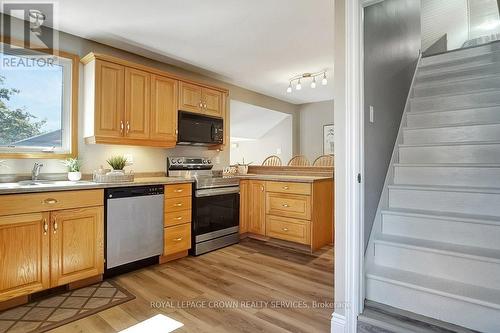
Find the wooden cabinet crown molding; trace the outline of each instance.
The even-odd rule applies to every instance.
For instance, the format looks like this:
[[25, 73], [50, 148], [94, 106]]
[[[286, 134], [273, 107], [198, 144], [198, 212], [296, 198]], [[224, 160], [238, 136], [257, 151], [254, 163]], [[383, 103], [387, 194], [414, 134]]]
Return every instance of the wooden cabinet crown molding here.
[[151, 67], [126, 60], [116, 57], [99, 53], [91, 52], [85, 56], [81, 59], [81, 63], [85, 65], [96, 59], [102, 60], [124, 66], [129, 67], [136, 68], [136, 69], [149, 72], [153, 74], [164, 76], [184, 82], [191, 84], [197, 85], [206, 88], [216, 90], [225, 94], [229, 96], [229, 90], [225, 88], [220, 87], [203, 83], [198, 81], [193, 80], [183, 76], [178, 75]]

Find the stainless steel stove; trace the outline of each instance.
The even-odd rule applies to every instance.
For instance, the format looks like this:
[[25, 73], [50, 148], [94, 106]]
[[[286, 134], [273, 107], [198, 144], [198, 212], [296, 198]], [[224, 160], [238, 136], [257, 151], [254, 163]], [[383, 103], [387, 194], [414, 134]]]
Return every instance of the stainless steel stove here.
[[167, 162], [167, 176], [195, 179], [193, 202], [192, 235], [192, 247], [189, 254], [198, 255], [239, 242], [239, 179], [232, 177], [223, 177], [221, 173], [212, 170], [213, 165], [210, 159], [195, 157], [168, 157]]

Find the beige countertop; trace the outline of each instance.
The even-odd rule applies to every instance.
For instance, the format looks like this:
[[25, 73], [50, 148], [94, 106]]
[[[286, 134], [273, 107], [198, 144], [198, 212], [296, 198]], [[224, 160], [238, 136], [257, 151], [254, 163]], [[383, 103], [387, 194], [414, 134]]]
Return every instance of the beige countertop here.
[[334, 177], [316, 176], [291, 175], [283, 175], [261, 174], [248, 174], [246, 175], [236, 175], [235, 177], [242, 179], [250, 179], [270, 181], [280, 181], [293, 182], [312, 183], [316, 181], [332, 179]]
[[16, 182], [12, 183], [0, 183], [0, 194], [30, 193], [56, 191], [74, 190], [97, 189], [123, 187], [133, 186], [150, 185], [170, 184], [189, 183], [194, 181], [192, 180], [179, 177], [147, 177], [145, 178], [135, 178], [134, 182], [112, 183], [98, 183], [90, 181], [79, 181], [75, 182], [69, 181], [53, 181], [41, 182], [35, 185], [23, 185]]

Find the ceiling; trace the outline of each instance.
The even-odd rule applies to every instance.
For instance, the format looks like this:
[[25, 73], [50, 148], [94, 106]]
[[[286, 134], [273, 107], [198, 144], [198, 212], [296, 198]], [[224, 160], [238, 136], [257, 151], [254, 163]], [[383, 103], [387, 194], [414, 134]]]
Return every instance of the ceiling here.
[[57, 8], [56, 24], [60, 30], [102, 43], [148, 56], [153, 52], [158, 56], [172, 58], [175, 64], [185, 64], [204, 73], [210, 72], [219, 79], [255, 91], [297, 104], [333, 99], [333, 80], [326, 86], [319, 85], [313, 90], [303, 82], [301, 91], [294, 91], [290, 94], [286, 93], [289, 78], [305, 72], [314, 72], [328, 69], [329, 78], [333, 76], [334, 33], [333, 28], [333, 0], [183, 0], [153, 0], [147, 1], [119, 0], [56, 0]]
[[287, 118], [291, 117], [291, 115], [267, 109], [235, 100], [231, 100], [230, 108], [231, 112], [230, 120], [231, 124], [231, 142], [246, 141], [256, 140], [260, 138]]

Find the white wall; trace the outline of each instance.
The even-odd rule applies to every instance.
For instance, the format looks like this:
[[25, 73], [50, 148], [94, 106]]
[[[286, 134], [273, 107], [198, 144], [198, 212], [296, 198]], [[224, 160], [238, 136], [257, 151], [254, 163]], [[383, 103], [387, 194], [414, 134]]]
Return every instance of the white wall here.
[[448, 50], [460, 48], [464, 42], [468, 39], [468, 35], [469, 25], [467, 13], [467, 0], [421, 0], [421, 7], [422, 46], [422, 51], [424, 51], [445, 34], [447, 34], [448, 46]]
[[259, 139], [248, 141], [231, 142], [230, 158], [231, 164], [242, 163], [244, 157], [245, 164], [246, 163], [252, 162], [252, 165], [261, 165], [265, 158], [271, 155], [275, 155], [279, 156], [285, 165], [292, 157], [292, 116], [287, 115], [285, 119], [283, 120], [261, 137]]
[[327, 101], [305, 104], [301, 105], [299, 110], [300, 116], [300, 154], [305, 155], [311, 163], [319, 156], [323, 154], [323, 125], [333, 124], [334, 120], [334, 100]]

